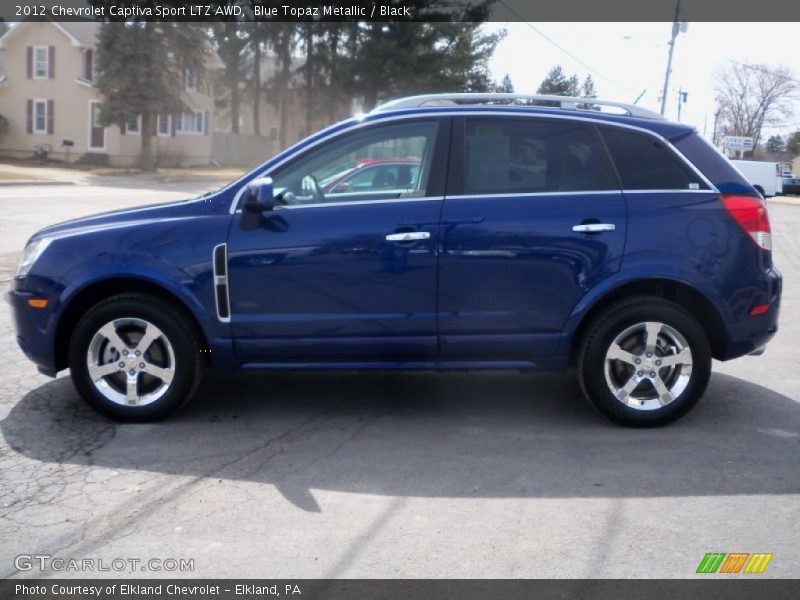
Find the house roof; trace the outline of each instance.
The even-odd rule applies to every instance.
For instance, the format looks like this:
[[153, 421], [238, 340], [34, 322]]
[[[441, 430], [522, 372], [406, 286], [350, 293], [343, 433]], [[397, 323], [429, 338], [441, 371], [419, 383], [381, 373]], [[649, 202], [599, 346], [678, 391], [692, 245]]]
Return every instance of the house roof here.
[[[57, 22], [48, 19], [48, 21], [70, 40], [72, 46], [81, 47], [91, 47], [95, 45], [95, 40], [99, 24], [98, 22]], [[4, 49], [8, 41], [27, 24], [33, 22], [41, 22], [41, 20], [29, 20], [20, 22], [11, 27], [4, 35], [0, 36], [0, 49]]]
[[[70, 40], [72, 46], [79, 47], [86, 47], [90, 48], [95, 46], [97, 34], [101, 23], [94, 21], [60, 22], [46, 19]], [[19, 22], [14, 25], [0, 37], [0, 49], [4, 49], [8, 40], [27, 23], [40, 21], [31, 19], [31, 20]], [[221, 68], [224, 66], [217, 53], [208, 42], [205, 43], [211, 50], [211, 68]]]
[[97, 22], [65, 22], [53, 23], [62, 28], [73, 39], [78, 41], [80, 46], [91, 47], [96, 44], [96, 38], [100, 24]]

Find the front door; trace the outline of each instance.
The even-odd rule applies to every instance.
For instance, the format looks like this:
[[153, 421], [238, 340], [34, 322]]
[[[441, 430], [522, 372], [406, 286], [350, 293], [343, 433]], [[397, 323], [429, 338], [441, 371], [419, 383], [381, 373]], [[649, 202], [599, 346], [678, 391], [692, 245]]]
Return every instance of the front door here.
[[[434, 358], [437, 350], [436, 317], [437, 256], [435, 252], [442, 201], [449, 120], [427, 119], [361, 126], [299, 156], [270, 172], [279, 206], [263, 214], [259, 228], [247, 230], [241, 228], [241, 212], [234, 219], [228, 242], [231, 318], [238, 356], [249, 361], [381, 360]], [[340, 185], [357, 173], [378, 165], [392, 168], [375, 171], [372, 177], [358, 178], [358, 185]]]
[[105, 150], [105, 128], [101, 125], [100, 118], [101, 103], [92, 101], [89, 105], [89, 150]]
[[562, 327], [578, 300], [594, 283], [619, 269], [626, 229], [626, 207], [611, 166], [593, 128], [587, 124], [551, 118], [475, 116], [454, 122], [451, 176], [442, 214], [442, 252], [440, 262], [440, 329], [444, 359], [488, 358], [515, 360], [549, 357], [555, 352]]

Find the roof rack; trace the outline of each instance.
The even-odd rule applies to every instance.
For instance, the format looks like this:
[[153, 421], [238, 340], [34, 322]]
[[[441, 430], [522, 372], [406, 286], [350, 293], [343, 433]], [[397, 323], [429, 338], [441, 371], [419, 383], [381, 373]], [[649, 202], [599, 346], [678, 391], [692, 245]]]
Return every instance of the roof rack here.
[[510, 93], [453, 93], [451, 94], [430, 94], [413, 96], [395, 99], [380, 105], [373, 109], [372, 113], [399, 109], [418, 108], [428, 106], [452, 106], [497, 103], [526, 105], [525, 103], [545, 102], [550, 103], [555, 103], [557, 108], [569, 110], [591, 110], [595, 106], [608, 106], [621, 109], [630, 116], [643, 118], [664, 120], [663, 116], [653, 111], [635, 105], [618, 102], [586, 97], [576, 97], [552, 95], [530, 95]]

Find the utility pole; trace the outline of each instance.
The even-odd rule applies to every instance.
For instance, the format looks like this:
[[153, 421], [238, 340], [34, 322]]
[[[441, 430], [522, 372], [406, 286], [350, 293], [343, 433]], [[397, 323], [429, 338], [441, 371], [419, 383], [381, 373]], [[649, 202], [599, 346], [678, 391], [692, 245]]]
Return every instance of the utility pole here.
[[681, 0], [677, 0], [676, 5], [671, 38], [669, 45], [668, 59], [665, 76], [664, 85], [661, 101], [661, 107], [660, 114], [663, 116], [665, 112], [672, 61], [676, 39], [681, 29], [681, 25], [679, 21], [681, 5]]

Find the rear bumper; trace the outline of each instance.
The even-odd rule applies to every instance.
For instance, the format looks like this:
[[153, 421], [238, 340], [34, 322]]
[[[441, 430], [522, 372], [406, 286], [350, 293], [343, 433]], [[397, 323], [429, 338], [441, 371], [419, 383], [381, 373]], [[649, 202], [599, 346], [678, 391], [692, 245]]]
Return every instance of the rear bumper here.
[[755, 315], [749, 315], [752, 306], [746, 307], [745, 316], [728, 325], [728, 338], [720, 355], [715, 357], [721, 360], [728, 360], [751, 354], [757, 355], [763, 353], [767, 344], [777, 334], [782, 286], [782, 276], [776, 268], [771, 268], [765, 275], [762, 291], [754, 296], [753, 305], [760, 304], [768, 304], [768, 308], [765, 312]]

